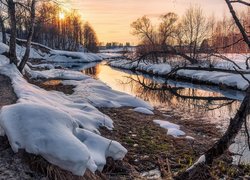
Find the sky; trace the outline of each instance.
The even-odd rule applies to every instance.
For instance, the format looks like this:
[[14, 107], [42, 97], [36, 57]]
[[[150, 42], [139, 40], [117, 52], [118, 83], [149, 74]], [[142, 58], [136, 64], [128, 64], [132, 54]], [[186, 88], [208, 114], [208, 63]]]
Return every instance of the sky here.
[[174, 12], [180, 16], [184, 14], [185, 10], [191, 6], [200, 6], [203, 10], [208, 16], [213, 15], [218, 18], [222, 18], [225, 14], [229, 14], [227, 7], [224, 0], [64, 0], [65, 6], [73, 8], [78, 10], [82, 16], [84, 21], [88, 21], [93, 27], [96, 31], [99, 41], [104, 43], [109, 42], [123, 42], [121, 43], [130, 42], [133, 44], [137, 44], [137, 38], [132, 35], [131, 32], [130, 24], [138, 18], [144, 15], [149, 16], [155, 23], [160, 15], [169, 12]]

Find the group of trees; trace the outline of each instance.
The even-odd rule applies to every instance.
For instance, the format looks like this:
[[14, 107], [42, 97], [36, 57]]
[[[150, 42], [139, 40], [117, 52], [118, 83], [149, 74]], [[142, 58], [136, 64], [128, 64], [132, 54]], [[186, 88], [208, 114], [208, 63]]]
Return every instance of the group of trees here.
[[[211, 148], [207, 150], [201, 158], [192, 167], [181, 173], [179, 175], [176, 179], [182, 179], [184, 178], [189, 179], [193, 179], [194, 176], [199, 177], [195, 174], [202, 174], [201, 167], [212, 166], [215, 159], [219, 157], [228, 150], [229, 146], [231, 145], [238, 134], [243, 127], [244, 126], [246, 132], [248, 147], [250, 150], [250, 137], [248, 127], [248, 120], [250, 112], [250, 81], [241, 73], [235, 68], [236, 72], [237, 72], [249, 83], [248, 87], [246, 91], [246, 95], [241, 104], [237, 112], [234, 117], [230, 119], [229, 125], [226, 131], [223, 135]], [[225, 1], [232, 16], [234, 24], [239, 34], [239, 39], [235, 41], [231, 45], [227, 45], [228, 48], [232, 45], [237, 44], [241, 41], [250, 51], [250, 45], [249, 24], [245, 25], [246, 22], [242, 20], [235, 10], [234, 4], [238, 4], [238, 5], [250, 7], [250, 2], [243, 0], [225, 0]]]
[[[6, 43], [6, 32], [12, 35], [13, 38], [9, 43], [14, 43], [13, 39], [18, 38], [24, 39], [28, 39], [28, 37], [31, 37], [32, 41], [40, 43], [55, 49], [59, 49], [73, 51], [78, 51], [84, 47], [91, 51], [95, 52], [98, 51], [98, 41], [97, 36], [94, 30], [88, 22], [84, 23], [79, 13], [75, 10], [65, 10], [60, 4], [55, 1], [25, 0], [14, 1], [10, 0], [0, 0], [0, 24], [3, 38], [3, 42]], [[30, 33], [32, 28], [32, 35]]]
[[[138, 54], [145, 54], [150, 52], [166, 52], [170, 55], [187, 55], [190, 59], [199, 59], [200, 54], [215, 52], [235, 52], [239, 53], [244, 52], [250, 52], [248, 47], [243, 41], [242, 36], [233, 19], [228, 17], [224, 17], [223, 20], [215, 20], [214, 16], [207, 18], [200, 7], [190, 7], [184, 14], [182, 17], [178, 17], [175, 13], [171, 12], [160, 16], [160, 23], [156, 26], [153, 25], [150, 19], [146, 16], [139, 18], [131, 24], [132, 30], [132, 34], [139, 37], [140, 41], [140, 47], [138, 50]], [[239, 19], [248, 33], [250, 32], [250, 8], [247, 12], [242, 12]], [[155, 58], [151, 56], [150, 60]], [[151, 55], [157, 55], [155, 53]]]
[[[52, 48], [73, 51], [77, 51], [83, 46], [92, 52], [98, 52], [98, 39], [96, 34], [90, 23], [86, 22], [84, 23], [78, 11], [74, 10], [64, 10], [59, 4], [52, 2], [43, 2], [38, 5], [37, 10], [37, 14], [36, 16], [37, 22], [35, 26], [33, 41], [41, 43], [48, 46]], [[18, 29], [21, 37], [25, 37], [27, 33], [25, 29]], [[23, 16], [22, 19], [26, 19]]]
[[127, 42], [123, 44], [124, 43], [114, 42], [107, 42], [105, 46], [107, 49], [114, 48], [131, 47], [130, 46], [132, 45], [128, 42]]
[[[38, 5], [37, 10], [37, 22], [35, 26], [35, 31], [33, 41], [41, 43], [48, 46], [52, 48], [73, 51], [77, 51], [83, 46], [90, 51], [94, 52], [98, 51], [98, 41], [97, 36], [94, 30], [91, 25], [87, 22], [83, 23], [83, 21], [79, 13], [75, 10], [65, 10], [59, 5], [55, 3], [51, 2], [43, 2]], [[26, 34], [25, 29], [20, 29], [21, 34]], [[25, 20], [25, 17], [21, 18]]]

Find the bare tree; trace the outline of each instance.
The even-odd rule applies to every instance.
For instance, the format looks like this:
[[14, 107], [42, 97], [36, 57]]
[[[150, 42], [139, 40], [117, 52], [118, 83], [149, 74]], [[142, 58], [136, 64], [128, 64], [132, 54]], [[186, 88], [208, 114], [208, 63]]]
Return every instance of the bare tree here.
[[234, 20], [239, 30], [240, 31], [245, 42], [248, 46], [250, 49], [250, 37], [247, 33], [246, 30], [240, 21], [233, 7], [232, 3], [238, 3], [243, 4], [247, 6], [250, 6], [250, 3], [246, 1], [236, 0], [225, 0], [227, 5]]
[[[239, 132], [242, 128], [244, 123], [245, 123], [245, 127], [248, 135], [248, 144], [250, 149], [249, 135], [247, 126], [246, 122], [248, 115], [249, 117], [250, 101], [250, 81], [241, 73], [235, 68], [235, 71], [239, 73], [249, 84], [249, 85], [246, 91], [246, 95], [243, 101], [242, 102], [240, 107], [235, 116], [231, 119], [230, 118], [230, 123], [227, 129], [227, 130], [221, 138], [208, 150], [200, 158], [193, 166], [182, 173], [176, 178], [179, 179], [183, 179], [184, 177], [187, 179], [192, 179], [192, 175], [198, 174], [201, 169], [200, 168], [200, 167], [204, 167], [204, 165], [209, 165], [211, 166], [214, 160], [215, 159], [221, 156], [228, 149]], [[232, 5], [232, 3], [240, 3], [245, 5], [250, 6], [250, 4], [245, 1], [243, 1], [225, 0], [231, 13], [234, 20], [241, 33], [244, 40], [249, 47], [250, 42], [249, 37], [238, 17], [236, 14]]]
[[10, 20], [10, 36], [9, 49], [9, 53], [10, 63], [14, 63], [16, 65], [18, 64], [16, 52], [16, 39], [17, 35], [16, 20], [16, 2], [15, 4], [14, 0], [6, 0], [7, 4], [8, 12]]
[[133, 28], [132, 34], [140, 37], [140, 40], [144, 42], [145, 43], [147, 42], [153, 46], [155, 46], [156, 42], [156, 34], [152, 24], [150, 20], [147, 16], [142, 16], [144, 17], [139, 18], [131, 24], [132, 30]]
[[7, 44], [6, 30], [5, 25], [5, 21], [7, 20], [8, 16], [6, 18], [6, 11], [5, 13], [6, 9], [6, 7], [0, 0], [0, 23], [2, 34], [2, 42], [5, 44]]
[[18, 68], [21, 73], [23, 69], [28, 60], [30, 55], [31, 43], [34, 31], [35, 17], [36, 0], [32, 0], [30, 6], [27, 7], [29, 7], [28, 10], [30, 13], [30, 14], [29, 31], [26, 43], [26, 50], [21, 62], [20, 63], [18, 67]]
[[189, 47], [190, 58], [191, 57], [197, 59], [198, 57], [198, 51], [200, 46], [204, 39], [206, 39], [208, 34], [208, 25], [207, 20], [203, 13], [201, 8], [199, 7], [190, 7], [186, 12], [183, 18], [181, 23], [182, 23], [183, 36], [183, 40], [181, 41], [186, 42], [186, 43]]
[[159, 43], [162, 47], [163, 49], [167, 48], [168, 45], [170, 45], [174, 44], [176, 33], [176, 23], [178, 19], [178, 16], [174, 13], [171, 12], [166, 14], [160, 17], [161, 21], [160, 25], [159, 26]]

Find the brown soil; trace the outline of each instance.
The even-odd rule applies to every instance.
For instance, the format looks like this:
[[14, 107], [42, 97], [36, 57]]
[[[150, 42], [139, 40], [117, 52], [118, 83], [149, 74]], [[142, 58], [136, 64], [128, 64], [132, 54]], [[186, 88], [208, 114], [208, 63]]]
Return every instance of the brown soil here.
[[49, 80], [44, 82], [44, 81], [29, 80], [28, 78], [29, 83], [31, 83], [40, 87], [48, 91], [59, 91], [64, 93], [65, 94], [73, 94], [74, 92], [74, 90], [72, 90], [76, 87], [72, 85], [63, 85], [61, 82], [61, 80]]
[[9, 105], [15, 103], [17, 99], [16, 94], [15, 94], [13, 89], [11, 83], [10, 79], [8, 77], [1, 75], [0, 76], [0, 108], [1, 110], [2, 106]]
[[[194, 122], [189, 122], [189, 126], [193, 126], [193, 129], [185, 128], [185, 126], [181, 126], [181, 130], [185, 131], [190, 136], [194, 137], [196, 140], [189, 140], [184, 137], [180, 138], [175, 138], [171, 136], [167, 136], [167, 132], [154, 123], [153, 120], [158, 119], [165, 120], [176, 123], [179, 119], [172, 116], [167, 117], [155, 109], [155, 115], [146, 115], [135, 112], [128, 108], [110, 109], [105, 108], [100, 110], [109, 116], [113, 119], [115, 128], [111, 131], [105, 129], [101, 129], [102, 135], [106, 137], [120, 142], [129, 150], [123, 163], [125, 164], [129, 164], [132, 169], [128, 169], [127, 172], [134, 172], [135, 169], [138, 174], [143, 172], [147, 172], [151, 170], [158, 169], [160, 170], [164, 178], [169, 178], [178, 172], [186, 168], [196, 160], [208, 147], [214, 143], [215, 139], [219, 137], [221, 133], [213, 133], [218, 131], [210, 124], [206, 124], [202, 127]], [[197, 135], [195, 131], [203, 132], [204, 136]], [[106, 172], [112, 174], [113, 172]], [[130, 177], [131, 174], [127, 173]]]

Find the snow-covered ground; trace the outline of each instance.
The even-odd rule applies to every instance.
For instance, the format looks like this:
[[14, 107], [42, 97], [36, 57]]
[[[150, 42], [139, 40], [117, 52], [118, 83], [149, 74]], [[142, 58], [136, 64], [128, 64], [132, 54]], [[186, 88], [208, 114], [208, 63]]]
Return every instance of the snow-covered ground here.
[[155, 74], [156, 75], [163, 75], [169, 73], [171, 71], [171, 67], [170, 65], [161, 63], [162, 64], [153, 64], [142, 62], [139, 63], [135, 61], [136, 62], [132, 62], [125, 60], [113, 60], [115, 61], [110, 61], [108, 64], [113, 67], [121, 68], [126, 69], [133, 70], [142, 71]]
[[180, 130], [180, 126], [173, 123], [167, 122], [169, 121], [158, 120], [154, 120], [154, 123], [158, 124], [161, 127], [167, 130], [167, 135], [170, 135], [174, 137], [184, 136], [186, 133]]
[[100, 55], [92, 53], [76, 52], [66, 51], [56, 50], [52, 50], [50, 56], [47, 58], [46, 59], [47, 61], [60, 62], [78, 62], [76, 63], [85, 62], [92, 62], [104, 60], [102, 59], [104, 58]]
[[136, 107], [138, 108], [133, 109], [133, 111], [144, 114], [150, 115], [154, 115], [154, 113], [148, 109], [146, 108], [140, 107]]
[[[123, 106], [140, 107], [151, 110], [153, 109], [149, 104], [139, 99], [123, 93], [113, 90], [103, 83], [79, 72], [67, 70], [57, 70], [52, 68], [46, 71], [32, 71], [26, 66], [25, 70], [29, 73], [32, 78], [43, 78], [47, 79], [56, 78], [62, 79], [63, 84], [75, 86], [73, 95], [66, 95], [60, 92], [54, 91], [47, 91], [29, 83], [22, 76], [14, 65], [8, 64], [9, 60], [4, 56], [0, 54], [0, 73], [10, 77], [15, 92], [18, 98], [18, 102], [12, 105], [3, 107], [0, 112], [0, 135], [6, 135], [14, 152], [16, 152], [20, 149], [25, 149], [27, 152], [43, 156], [47, 161], [73, 173], [77, 175], [83, 175], [87, 169], [92, 171], [101, 170], [106, 163], [106, 158], [111, 157], [116, 160], [123, 159], [127, 151], [121, 144], [115, 141], [107, 139], [101, 136], [98, 129], [101, 125], [110, 129], [114, 129], [112, 120], [107, 116], [99, 111], [96, 107], [119, 107]], [[0, 51], [6, 52], [8, 47], [0, 43]], [[32, 57], [41, 55], [33, 49]], [[64, 52], [55, 51], [59, 56], [63, 56]], [[77, 53], [73, 53], [74, 55], [78, 54], [80, 58], [89, 58]], [[18, 52], [22, 53], [21, 46]]]
[[[176, 74], [180, 77], [186, 77], [193, 80], [197, 80], [205, 82], [208, 82], [219, 85], [225, 85], [229, 87], [236, 88], [240, 90], [246, 90], [249, 84], [248, 83], [240, 74], [236, 74], [224, 72], [209, 71], [199, 70], [178, 70]], [[155, 64], [147, 63], [143, 62], [137, 63], [139, 62], [132, 62], [123, 59], [119, 60], [110, 61], [108, 64], [113, 67], [121, 68], [126, 69], [140, 71], [152, 74], [157, 75], [163, 76], [168, 74], [172, 69], [170, 65], [165, 63]], [[244, 69], [246, 69], [245, 60], [247, 55], [245, 54], [228, 54], [228, 57], [233, 60], [237, 64]], [[221, 63], [218, 59], [218, 63], [214, 63], [215, 67], [226, 69], [233, 69], [234, 64], [227, 61], [221, 61]], [[246, 74], [245, 77], [250, 80], [250, 74]]]
[[136, 47], [116, 47], [118, 48], [113, 48], [100, 50], [101, 53], [121, 53], [125, 51], [129, 51], [132, 52], [136, 50]]

